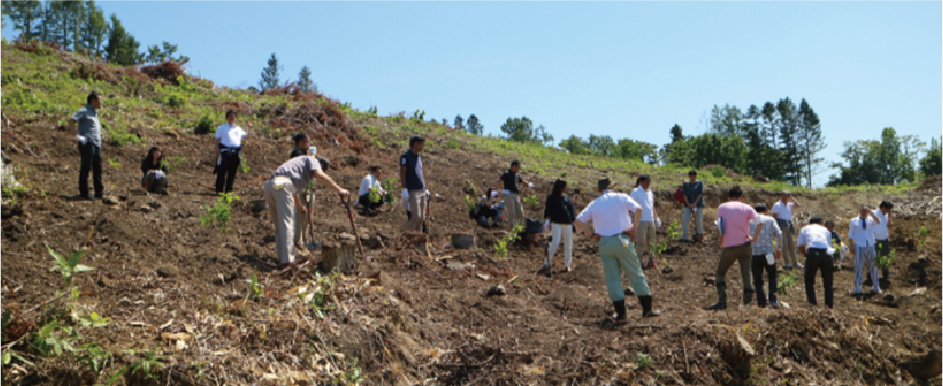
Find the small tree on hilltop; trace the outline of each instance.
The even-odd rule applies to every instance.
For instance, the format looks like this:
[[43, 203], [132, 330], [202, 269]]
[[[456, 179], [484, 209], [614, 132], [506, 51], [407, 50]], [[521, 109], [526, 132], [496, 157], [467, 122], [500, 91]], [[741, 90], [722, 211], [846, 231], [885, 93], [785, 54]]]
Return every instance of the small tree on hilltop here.
[[303, 94], [307, 94], [312, 93], [317, 91], [317, 87], [311, 79], [311, 72], [308, 66], [306, 65], [300, 69], [299, 75], [298, 86]]
[[472, 134], [479, 135], [483, 135], [483, 126], [479, 122], [478, 118], [474, 114], [470, 114], [470, 115], [467, 121], [467, 132]]
[[278, 65], [278, 60], [275, 53], [273, 52], [267, 62], [267, 66], [263, 68], [261, 75], [261, 79], [259, 82], [259, 88], [263, 91], [267, 89], [275, 88], [279, 86], [279, 73], [282, 67]]

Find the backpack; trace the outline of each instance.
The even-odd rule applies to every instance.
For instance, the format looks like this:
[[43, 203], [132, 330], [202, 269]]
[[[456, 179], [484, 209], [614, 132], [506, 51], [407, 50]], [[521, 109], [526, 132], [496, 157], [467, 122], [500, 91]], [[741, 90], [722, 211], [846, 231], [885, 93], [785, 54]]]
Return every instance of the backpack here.
[[682, 204], [684, 204], [685, 200], [684, 199], [684, 195], [681, 187], [678, 187], [675, 192], [673, 198], [676, 201]]

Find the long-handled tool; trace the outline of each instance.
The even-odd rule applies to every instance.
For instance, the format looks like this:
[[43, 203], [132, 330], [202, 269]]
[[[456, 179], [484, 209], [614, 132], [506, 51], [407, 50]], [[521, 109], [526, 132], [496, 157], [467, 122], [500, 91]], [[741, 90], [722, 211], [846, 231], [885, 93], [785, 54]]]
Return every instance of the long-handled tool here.
[[364, 256], [360, 239], [359, 234], [356, 227], [353, 214], [350, 203], [350, 197], [348, 196], [346, 200], [342, 200], [342, 203], [345, 207], [347, 211], [349, 220], [356, 239], [359, 251], [362, 257]]

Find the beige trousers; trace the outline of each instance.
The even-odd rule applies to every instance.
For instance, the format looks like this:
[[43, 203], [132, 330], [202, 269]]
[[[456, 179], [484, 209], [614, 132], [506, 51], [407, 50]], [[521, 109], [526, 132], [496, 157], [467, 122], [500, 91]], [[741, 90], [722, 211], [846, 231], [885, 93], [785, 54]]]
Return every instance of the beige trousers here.
[[426, 215], [426, 203], [424, 199], [425, 194], [425, 190], [408, 190], [408, 199], [409, 211], [413, 214], [407, 223], [405, 230], [415, 232], [422, 232], [422, 225]]
[[644, 252], [648, 251], [653, 261], [655, 257], [650, 248], [650, 242], [655, 242], [657, 237], [656, 230], [656, 226], [654, 221], [640, 221], [637, 227], [636, 234], [635, 245], [636, 253], [640, 261], [642, 261], [642, 257]]
[[276, 244], [279, 264], [286, 264], [294, 262], [294, 251], [293, 238], [294, 228], [293, 224], [294, 212], [294, 199], [292, 193], [294, 188], [290, 178], [281, 176], [277, 176], [268, 180], [264, 187], [263, 198], [270, 210], [270, 216], [275, 226]]
[[513, 229], [516, 224], [524, 225], [525, 218], [523, 210], [522, 200], [519, 194], [511, 193], [506, 194], [506, 205], [509, 229]]

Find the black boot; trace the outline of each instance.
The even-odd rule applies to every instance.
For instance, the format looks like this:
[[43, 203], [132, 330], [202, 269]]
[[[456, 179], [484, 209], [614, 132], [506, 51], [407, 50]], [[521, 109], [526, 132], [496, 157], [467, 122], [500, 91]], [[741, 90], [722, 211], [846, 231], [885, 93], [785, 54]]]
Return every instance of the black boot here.
[[710, 310], [724, 310], [728, 307], [725, 301], [721, 301], [714, 304], [713, 304], [706, 309]]
[[650, 295], [648, 296], [638, 296], [639, 303], [642, 305], [643, 317], [656, 317], [661, 315], [660, 310], [652, 310], [652, 296]]
[[718, 294], [718, 302], [708, 307], [707, 310], [724, 310], [727, 308], [726, 299], [727, 301], [726, 290], [726, 284], [723, 280], [716, 283]]
[[616, 315], [614, 319], [615, 322], [620, 322], [625, 321], [626, 317], [626, 308], [624, 299], [619, 301], [614, 301], [613, 304], [615, 309]]

